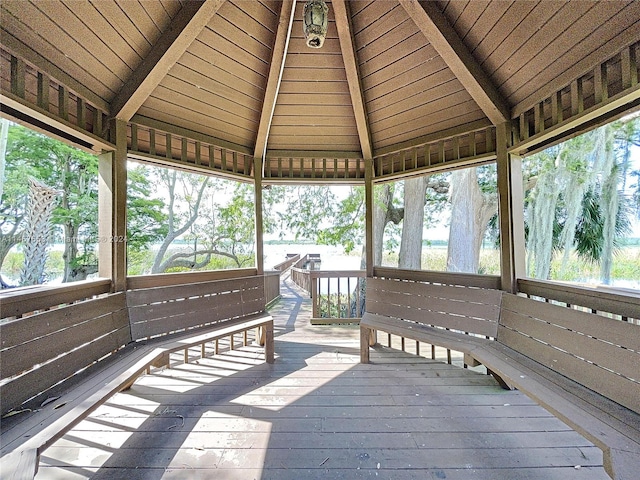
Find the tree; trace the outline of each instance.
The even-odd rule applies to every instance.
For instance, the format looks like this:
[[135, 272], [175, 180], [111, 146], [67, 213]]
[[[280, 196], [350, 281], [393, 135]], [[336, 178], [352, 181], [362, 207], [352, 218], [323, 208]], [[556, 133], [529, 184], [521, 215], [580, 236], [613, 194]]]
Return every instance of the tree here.
[[485, 187], [484, 192], [481, 188], [478, 172], [479, 170], [487, 176], [486, 167], [473, 167], [454, 171], [451, 176], [450, 200], [451, 206], [451, 219], [449, 233], [447, 260], [447, 270], [454, 272], [478, 273], [481, 245], [490, 220], [497, 212], [497, 187], [495, 179], [495, 168], [491, 168], [489, 172], [491, 179], [484, 182]]
[[219, 259], [230, 261], [233, 267], [242, 268], [253, 262], [255, 234], [253, 187], [249, 185], [175, 170], [143, 167], [145, 176], [155, 179], [157, 183], [166, 194], [162, 214], [165, 226], [161, 229], [156, 229], [154, 235], [161, 243], [155, 255], [151, 273], [173, 272], [206, 268], [224, 268]]
[[424, 176], [404, 180], [404, 198], [403, 225], [398, 264], [399, 268], [412, 269], [418, 270], [421, 269], [422, 257], [422, 248], [424, 217], [425, 197], [428, 184], [428, 177]]
[[613, 258], [619, 239], [628, 231], [631, 202], [624, 198], [623, 192], [631, 157], [630, 152], [631, 146], [640, 144], [640, 119], [636, 117], [623, 119], [604, 126], [532, 156], [529, 160], [528, 184], [532, 186], [528, 191], [525, 199], [526, 205], [527, 260], [529, 276], [546, 279], [551, 275], [551, 260], [555, 251], [563, 251], [559, 274], [562, 275], [567, 266], [570, 253], [575, 250], [579, 256], [600, 265], [600, 280], [604, 283], [610, 283]]
[[47, 257], [47, 248], [49, 244], [52, 227], [51, 219], [55, 204], [55, 197], [60, 193], [35, 179], [29, 179], [30, 191], [26, 217], [26, 226], [24, 235], [25, 257], [20, 279], [20, 285], [24, 286], [42, 284], [45, 280], [45, 265]]

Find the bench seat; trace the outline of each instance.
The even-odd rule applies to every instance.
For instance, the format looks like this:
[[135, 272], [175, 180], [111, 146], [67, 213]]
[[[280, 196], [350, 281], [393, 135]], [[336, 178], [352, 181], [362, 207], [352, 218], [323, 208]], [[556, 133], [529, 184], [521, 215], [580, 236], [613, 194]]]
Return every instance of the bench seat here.
[[56, 399], [23, 419], [18, 419], [22, 414], [15, 415], [15, 421], [3, 422], [2, 441], [2, 465], [3, 479], [33, 479], [37, 470], [38, 458], [41, 453], [115, 394], [131, 386], [136, 378], [152, 366], [168, 365], [170, 354], [185, 350], [185, 362], [188, 362], [187, 349], [254, 329], [262, 329], [262, 334], [259, 338], [261, 344], [265, 346], [265, 358], [268, 364], [274, 362], [273, 318], [266, 314], [256, 314], [181, 333], [139, 342], [133, 342], [114, 354], [106, 361], [101, 362], [79, 382], [75, 382]]
[[[367, 288], [367, 310], [360, 323], [361, 363], [369, 363], [369, 347], [375, 343], [376, 331], [381, 331], [463, 353], [465, 365], [484, 365], [503, 387], [520, 390], [602, 450], [605, 471], [615, 480], [637, 479], [640, 467], [640, 388], [633, 375], [640, 371], [640, 352], [637, 326], [572, 309], [504, 293], [499, 303], [499, 312], [495, 335], [468, 334], [467, 329], [474, 333], [473, 314], [472, 307], [461, 307], [460, 303], [465, 296], [458, 287], [373, 278]], [[478, 289], [468, 288], [471, 303], [481, 305], [482, 297]], [[448, 300], [452, 311], [447, 313], [441, 303]], [[459, 325], [465, 322], [465, 331], [459, 331]], [[442, 293], [451, 293], [451, 298], [447, 299]], [[486, 326], [486, 318], [477, 321]]]

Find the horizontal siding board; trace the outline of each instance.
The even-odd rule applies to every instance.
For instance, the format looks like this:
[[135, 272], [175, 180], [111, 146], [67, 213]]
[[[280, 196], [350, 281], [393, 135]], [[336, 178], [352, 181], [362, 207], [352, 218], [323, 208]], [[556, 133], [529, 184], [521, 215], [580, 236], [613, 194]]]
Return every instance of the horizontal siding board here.
[[542, 320], [579, 334], [591, 336], [603, 341], [635, 352], [640, 355], [640, 330], [638, 326], [622, 321], [607, 318], [602, 316], [548, 303], [509, 294], [505, 294], [503, 301], [503, 309], [522, 315]]
[[29, 342], [35, 338], [44, 337], [53, 333], [104, 315], [125, 308], [125, 295], [120, 293], [98, 299], [90, 300], [64, 307], [44, 312], [0, 325], [1, 346], [2, 350]]
[[82, 368], [92, 364], [98, 359], [128, 343], [130, 336], [128, 326], [69, 353], [55, 360], [29, 372], [15, 379], [0, 387], [0, 400], [3, 412], [17, 407], [32, 396], [36, 395], [72, 375]]
[[62, 285], [50, 286], [38, 286], [31, 289], [26, 289], [4, 290], [1, 296], [2, 300], [0, 303], [0, 318], [4, 318], [23, 315], [35, 311], [55, 307], [62, 304], [70, 303], [89, 298], [106, 293], [110, 292], [110, 280], [104, 280], [77, 282]]
[[607, 397], [636, 412], [640, 412], [640, 397], [638, 393], [638, 384], [607, 370], [556, 349], [504, 327], [499, 327], [498, 336], [500, 342], [550, 368]]
[[21, 373], [30, 369], [35, 365], [39, 365], [74, 349], [79, 345], [83, 345], [103, 336], [113, 334], [118, 330], [128, 328], [128, 323], [122, 324], [114, 323], [119, 320], [112, 312], [102, 316], [84, 321], [42, 337], [35, 338], [31, 341], [2, 352], [2, 362], [0, 362], [0, 378], [7, 378]]
[[264, 299], [264, 293], [263, 289], [250, 289], [252, 290], [235, 291], [208, 296], [203, 296], [188, 298], [180, 301], [176, 301], [160, 303], [135, 307], [130, 307], [130, 316], [132, 324], [150, 321], [163, 318], [171, 318], [181, 315], [188, 315], [192, 313], [201, 311], [204, 312], [215, 309], [223, 305], [232, 304], [241, 307], [246, 300], [248, 302], [259, 299]]
[[211, 295], [226, 292], [238, 291], [244, 289], [256, 289], [263, 288], [264, 280], [260, 275], [254, 277], [250, 277], [229, 279], [169, 286], [160, 286], [137, 290], [132, 290], [127, 292], [127, 304], [129, 307], [192, 297], [196, 297], [202, 295]]
[[547, 322], [509, 311], [503, 311], [500, 324], [508, 328], [564, 351], [571, 355], [585, 358], [590, 362], [624, 376], [634, 379], [640, 383], [640, 353], [631, 351], [608, 343], [599, 339], [557, 326]]
[[412, 309], [428, 312], [438, 312], [456, 316], [473, 317], [473, 319], [483, 319], [497, 323], [498, 306], [486, 305], [479, 303], [474, 303], [463, 301], [458, 301], [444, 297], [433, 296], [429, 296], [430, 292], [425, 292], [427, 295], [418, 295], [411, 293], [389, 291], [384, 289], [380, 290], [371, 289], [367, 291], [367, 295], [373, 294], [376, 301], [394, 304]]
[[497, 320], [502, 296], [502, 292], [497, 290], [450, 286], [416, 282], [389, 280], [375, 278], [371, 278], [367, 280], [367, 287], [371, 287], [374, 291], [383, 292], [396, 292], [421, 297], [431, 297], [470, 303], [487, 305], [491, 307], [490, 313], [486, 318]]
[[173, 317], [164, 317], [143, 322], [139, 322], [131, 324], [131, 332], [133, 340], [138, 340], [147, 337], [166, 334], [170, 332], [192, 328], [210, 324], [242, 316], [260, 312], [264, 310], [264, 296], [260, 297], [262, 298], [249, 301], [245, 303], [229, 301], [218, 305], [214, 309], [189, 311], [188, 309], [182, 310], [181, 313]]
[[447, 313], [410, 308], [404, 305], [397, 305], [386, 302], [379, 302], [374, 299], [367, 299], [366, 311], [371, 313], [393, 317], [406, 320], [410, 320], [418, 323], [423, 324], [477, 334], [479, 335], [495, 337], [496, 333], [496, 324], [485, 320], [475, 319], [467, 317], [457, 316]]
[[518, 290], [529, 295], [539, 296], [547, 299], [554, 300], [580, 306], [630, 317], [638, 315], [640, 300], [640, 292], [626, 292], [622, 294], [618, 291], [603, 289], [602, 287], [592, 288], [585, 286], [570, 285], [561, 283], [529, 279], [518, 279]]
[[257, 272], [255, 268], [248, 268], [244, 269], [224, 270], [186, 272], [180, 273], [158, 274], [127, 277], [127, 285], [130, 290], [134, 290], [159, 287], [173, 286], [222, 280], [229, 281], [233, 279], [248, 277], [257, 276]]
[[374, 275], [377, 277], [392, 278], [404, 280], [409, 280], [417, 282], [424, 282], [437, 283], [447, 285], [457, 285], [461, 286], [482, 288], [499, 290], [500, 286], [500, 276], [472, 274], [418, 270], [413, 270], [385, 267], [374, 267]]

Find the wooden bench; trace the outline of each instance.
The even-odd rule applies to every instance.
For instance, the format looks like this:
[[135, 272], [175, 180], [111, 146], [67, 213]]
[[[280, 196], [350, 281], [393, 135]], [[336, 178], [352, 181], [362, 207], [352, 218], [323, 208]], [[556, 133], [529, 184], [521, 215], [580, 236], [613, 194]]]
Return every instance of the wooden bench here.
[[503, 387], [519, 389], [601, 449], [605, 470], [614, 479], [637, 479], [640, 463], [640, 327], [594, 314], [488, 289], [470, 288], [391, 279], [369, 278], [367, 282], [366, 312], [361, 321], [361, 362], [369, 363], [369, 348], [380, 331], [462, 352], [465, 364], [485, 365]]
[[[189, 361], [189, 349], [200, 346], [200, 356], [205, 355], [205, 344], [215, 342], [214, 354], [219, 352], [219, 339], [230, 338], [230, 348], [234, 348], [234, 336], [242, 333], [245, 346], [248, 341], [247, 331], [256, 330], [255, 339], [265, 347], [265, 361], [274, 363], [273, 318], [264, 312], [264, 281], [261, 276], [135, 290], [86, 301], [2, 324], [2, 378], [7, 380], [0, 388], [3, 412], [12, 409], [23, 412], [2, 418], [2, 478], [31, 479], [36, 474], [39, 455], [114, 394], [131, 386], [137, 377], [152, 367], [168, 366], [171, 353], [184, 351], [184, 363]], [[16, 373], [32, 366], [34, 362], [44, 362], [42, 367], [27, 371], [24, 375], [12, 378]], [[50, 389], [46, 389], [58, 380], [62, 383]], [[74, 372], [87, 365], [87, 369], [79, 373]], [[180, 313], [176, 313], [176, 304], [180, 304]], [[39, 350], [33, 353], [31, 346]]]

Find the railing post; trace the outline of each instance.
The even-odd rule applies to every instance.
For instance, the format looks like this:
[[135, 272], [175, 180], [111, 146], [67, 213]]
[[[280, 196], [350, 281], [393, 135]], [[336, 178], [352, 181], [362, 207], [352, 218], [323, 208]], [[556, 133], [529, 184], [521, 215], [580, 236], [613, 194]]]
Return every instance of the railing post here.
[[309, 273], [311, 300], [312, 298], [312, 318], [319, 318], [319, 308], [318, 301], [319, 303], [318, 286], [319, 278], [315, 276], [311, 272]]

